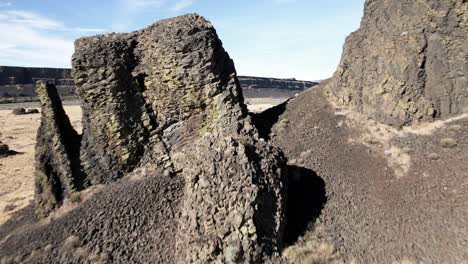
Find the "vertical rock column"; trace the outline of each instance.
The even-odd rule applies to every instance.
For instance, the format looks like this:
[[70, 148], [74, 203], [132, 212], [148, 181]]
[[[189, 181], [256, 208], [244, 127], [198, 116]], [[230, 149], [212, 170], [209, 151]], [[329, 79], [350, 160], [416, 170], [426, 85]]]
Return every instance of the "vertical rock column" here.
[[41, 123], [37, 135], [36, 152], [35, 156], [36, 162], [35, 194], [36, 212], [39, 217], [44, 217], [61, 204], [65, 198], [69, 196], [72, 192], [82, 190], [85, 186], [85, 181], [80, 169], [79, 155], [80, 137], [73, 128], [63, 108], [55, 86], [49, 83], [38, 82], [36, 89], [41, 104], [42, 110]]

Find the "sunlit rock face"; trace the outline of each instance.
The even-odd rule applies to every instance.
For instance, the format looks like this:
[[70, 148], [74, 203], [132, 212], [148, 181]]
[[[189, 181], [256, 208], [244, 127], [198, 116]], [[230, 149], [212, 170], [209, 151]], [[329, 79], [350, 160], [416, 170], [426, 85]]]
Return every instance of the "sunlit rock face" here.
[[[41, 127], [59, 123], [60, 118], [66, 120], [66, 127], [52, 126], [53, 130], [39, 131], [44, 139], [38, 143], [37, 149], [43, 150], [46, 142], [59, 142], [48, 148], [52, 157], [65, 170], [58, 172], [60, 177], [68, 181], [58, 181], [52, 189], [47, 180], [41, 181], [41, 188], [50, 190], [48, 197], [55, 198], [36, 204], [41, 216], [47, 215], [74, 192], [94, 185], [113, 183], [139, 169], [161, 171], [162, 176], [184, 181], [185, 185], [177, 219], [178, 225], [174, 244], [178, 263], [206, 263], [212, 261], [232, 263], [256, 263], [278, 251], [281, 244], [284, 221], [285, 185], [285, 161], [281, 151], [260, 138], [248, 115], [233, 62], [225, 51], [211, 23], [197, 15], [192, 14], [161, 21], [143, 30], [125, 34], [112, 34], [83, 38], [76, 41], [72, 62], [74, 79], [83, 109], [83, 134], [78, 143], [60, 139], [72, 134], [59, 101], [45, 93], [42, 85], [37, 88], [45, 110], [51, 109], [56, 114], [44, 115]], [[41, 178], [50, 179], [49, 170], [41, 170]], [[39, 169], [48, 166], [42, 159], [38, 159]], [[75, 188], [70, 184], [79, 178], [80, 188]], [[53, 193], [55, 189], [60, 190], [60, 196]]]
[[421, 1], [405, 0], [401, 1], [367, 0], [365, 7], [365, 13], [360, 28], [347, 38], [341, 62], [329, 86], [329, 97], [339, 105], [354, 109], [380, 122], [395, 126], [409, 125], [419, 121], [431, 121], [438, 118], [445, 118], [462, 113], [468, 106], [468, 5], [466, 1], [453, 0]]

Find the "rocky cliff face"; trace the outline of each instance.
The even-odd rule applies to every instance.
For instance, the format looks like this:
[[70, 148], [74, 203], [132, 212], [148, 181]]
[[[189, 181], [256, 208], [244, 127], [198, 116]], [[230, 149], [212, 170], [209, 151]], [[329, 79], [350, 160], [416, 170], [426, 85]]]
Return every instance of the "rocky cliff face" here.
[[309, 88], [314, 86], [318, 84], [317, 82], [306, 81], [302, 81], [294, 79], [287, 79], [267, 78], [259, 77], [243, 76], [239, 76], [240, 83], [243, 89], [275, 89], [292, 90], [301, 91]]
[[0, 86], [11, 85], [20, 85], [35, 84], [39, 80], [46, 80], [53, 83], [58, 86], [73, 86], [73, 81], [71, 77], [71, 69], [51, 68], [36, 68], [20, 67], [0, 66]]
[[468, 5], [466, 1], [452, 0], [430, 1], [390, 1], [366, 0], [365, 12], [360, 29], [349, 36], [346, 41], [341, 62], [329, 86], [329, 97], [339, 105], [349, 107], [369, 116], [380, 122], [396, 126], [408, 125], [418, 121], [430, 121], [436, 118], [443, 118], [462, 113], [468, 105], [468, 62], [468, 18], [467, 13]]
[[187, 15], [180, 17], [161, 21], [143, 30], [127, 34], [111, 34], [80, 39], [75, 42], [75, 53], [72, 58], [73, 74], [83, 109], [83, 135], [80, 139], [70, 126], [53, 85], [39, 84], [37, 90], [43, 106], [43, 115], [37, 148], [37, 176], [36, 203], [39, 217], [47, 215], [73, 193], [89, 186], [112, 183], [129, 175], [136, 170], [152, 170], [161, 172], [161, 176], [185, 181], [175, 242], [177, 263], [205, 263], [211, 261], [230, 263], [259, 263], [265, 256], [274, 254], [281, 245], [285, 210], [285, 162], [280, 151], [260, 138], [248, 115], [233, 63], [223, 48], [212, 25], [199, 15]]

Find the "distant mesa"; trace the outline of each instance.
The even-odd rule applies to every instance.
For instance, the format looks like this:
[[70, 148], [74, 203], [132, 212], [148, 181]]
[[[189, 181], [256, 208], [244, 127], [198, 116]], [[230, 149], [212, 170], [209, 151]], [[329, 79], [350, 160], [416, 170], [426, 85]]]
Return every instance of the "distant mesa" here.
[[[42, 81], [53, 84], [56, 86], [60, 96], [65, 99], [77, 99], [75, 83], [72, 77], [72, 69], [22, 67], [0, 66], [0, 99], [7, 99], [15, 96], [18, 101], [22, 97], [26, 100], [37, 100], [37, 96], [34, 87], [37, 81]], [[288, 79], [270, 78], [246, 76], [238, 76], [245, 98], [258, 97], [288, 97], [292, 96], [296, 93], [317, 85], [319, 82], [306, 81], [302, 81], [292, 78]]]

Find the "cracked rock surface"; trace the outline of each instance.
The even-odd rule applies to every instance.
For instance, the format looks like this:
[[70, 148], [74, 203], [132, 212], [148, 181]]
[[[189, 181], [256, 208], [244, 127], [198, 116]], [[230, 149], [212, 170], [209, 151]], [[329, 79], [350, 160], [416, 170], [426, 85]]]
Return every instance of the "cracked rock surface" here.
[[418, 121], [431, 121], [439, 118], [444, 119], [463, 112], [468, 106], [468, 79], [466, 75], [468, 71], [468, 2], [458, 0], [422, 1], [405, 0], [398, 1], [366, 0], [365, 13], [359, 29], [347, 38], [341, 62], [330, 83], [328, 95], [336, 104], [353, 109], [370, 117], [379, 122], [398, 127], [411, 124]]

